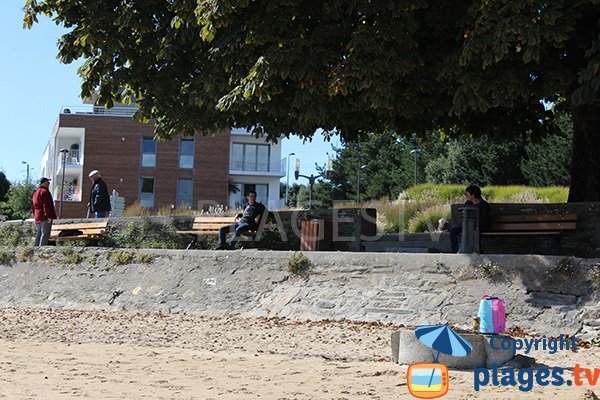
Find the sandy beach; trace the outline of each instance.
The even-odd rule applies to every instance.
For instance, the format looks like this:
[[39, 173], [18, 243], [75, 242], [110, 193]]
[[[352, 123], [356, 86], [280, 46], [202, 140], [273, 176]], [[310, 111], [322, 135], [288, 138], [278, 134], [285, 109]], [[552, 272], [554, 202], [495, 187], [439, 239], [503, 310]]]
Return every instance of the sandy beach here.
[[[56, 310], [24, 308], [0, 308], [0, 398], [11, 399], [361, 399], [385, 399], [412, 398], [406, 387], [406, 367], [390, 362], [390, 334], [398, 326], [340, 321], [301, 322], [278, 319], [207, 316], [182, 314]], [[444, 398], [453, 399], [525, 399], [584, 398], [589, 386], [536, 387], [530, 392], [524, 393], [513, 387], [485, 387], [479, 392], [473, 392], [473, 371], [450, 371], [450, 390]], [[597, 347], [550, 355], [541, 353], [535, 354], [536, 360], [550, 366], [568, 367], [575, 363], [600, 368]]]

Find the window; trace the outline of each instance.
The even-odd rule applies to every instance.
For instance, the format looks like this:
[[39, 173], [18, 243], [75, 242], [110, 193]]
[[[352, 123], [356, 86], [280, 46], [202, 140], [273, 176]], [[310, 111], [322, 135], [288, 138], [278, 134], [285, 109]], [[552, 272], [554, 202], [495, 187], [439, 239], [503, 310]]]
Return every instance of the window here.
[[193, 195], [193, 183], [192, 179], [186, 178], [179, 178], [177, 182], [177, 205], [179, 208], [188, 207], [192, 207]]
[[193, 168], [194, 162], [194, 139], [180, 139], [179, 163], [179, 168]]
[[257, 191], [257, 201], [264, 204], [268, 204], [268, 184], [252, 184], [235, 182], [233, 185], [236, 189], [236, 192], [231, 192], [230, 195], [229, 207], [235, 209], [240, 209], [246, 205], [246, 193], [251, 190]]
[[240, 143], [232, 143], [232, 150], [230, 169], [238, 171], [269, 171], [270, 148], [269, 145], [263, 145]]
[[141, 167], [156, 167], [156, 141], [151, 138], [144, 137], [142, 144], [142, 154]]
[[154, 196], [155, 192], [154, 183], [154, 178], [140, 177], [140, 191], [139, 202], [142, 207], [149, 208], [154, 208]]

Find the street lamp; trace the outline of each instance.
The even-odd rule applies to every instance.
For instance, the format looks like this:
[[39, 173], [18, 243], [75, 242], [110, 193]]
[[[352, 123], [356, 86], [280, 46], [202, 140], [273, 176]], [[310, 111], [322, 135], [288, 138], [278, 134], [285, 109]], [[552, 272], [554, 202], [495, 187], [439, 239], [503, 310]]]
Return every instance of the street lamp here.
[[361, 165], [357, 170], [357, 204], [360, 204], [360, 172], [361, 170], [366, 168], [368, 166], [366, 165]]
[[66, 155], [69, 151], [70, 150], [64, 148], [59, 151], [62, 155], [62, 173], [61, 192], [60, 201], [59, 216], [60, 220], [62, 217], [62, 211], [64, 199], [64, 191], [65, 171]]
[[26, 164], [27, 165], [26, 180], [27, 185], [29, 182], [30, 170], [30, 166], [28, 162], [24, 161], [22, 161], [22, 164]]
[[414, 184], [417, 185], [417, 159], [418, 155], [421, 151], [421, 149], [417, 148], [410, 151], [410, 154], [414, 155], [415, 159], [414, 160]]
[[295, 155], [295, 153], [293, 152], [288, 154], [287, 159], [286, 179], [286, 184], [285, 201], [285, 205], [289, 207], [289, 200], [288, 202], [289, 196], [289, 166], [290, 156]]
[[300, 173], [300, 159], [295, 159], [294, 172], [296, 181], [299, 177], [303, 177], [309, 180], [309, 210], [312, 206], [312, 194], [313, 186], [315, 182], [319, 177], [323, 177], [326, 179], [328, 179], [333, 169], [333, 163], [332, 159], [328, 159], [326, 165], [326, 170], [324, 173], [316, 175], [311, 174], [310, 176], [302, 175]]

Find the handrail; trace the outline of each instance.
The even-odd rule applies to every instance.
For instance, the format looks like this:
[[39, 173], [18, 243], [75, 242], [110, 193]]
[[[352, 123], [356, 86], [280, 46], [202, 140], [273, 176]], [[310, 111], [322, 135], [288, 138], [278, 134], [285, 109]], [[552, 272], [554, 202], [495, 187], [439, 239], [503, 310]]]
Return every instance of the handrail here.
[[133, 117], [138, 110], [138, 108], [134, 106], [117, 106], [110, 108], [106, 108], [102, 106], [86, 105], [79, 105], [75, 106], [65, 106], [61, 107], [60, 113], [68, 115], [70, 114], [81, 115], [107, 116], [128, 117]]

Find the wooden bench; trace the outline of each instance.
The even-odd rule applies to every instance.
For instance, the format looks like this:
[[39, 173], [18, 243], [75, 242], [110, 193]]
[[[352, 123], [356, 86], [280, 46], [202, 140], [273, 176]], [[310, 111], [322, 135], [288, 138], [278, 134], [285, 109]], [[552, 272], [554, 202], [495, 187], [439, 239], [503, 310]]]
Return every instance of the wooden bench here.
[[577, 214], [573, 213], [564, 213], [562, 214], [515, 215], [492, 215], [489, 228], [487, 231], [479, 233], [482, 236], [528, 236], [551, 235], [558, 235], [565, 231], [571, 231], [576, 230]]
[[[53, 241], [58, 244], [59, 242], [75, 240], [85, 240], [90, 241], [99, 239], [105, 232], [107, 228], [108, 222], [107, 220], [98, 220], [91, 222], [81, 223], [53, 224], [51, 228], [50, 241]], [[61, 236], [61, 232], [69, 231], [69, 230], [82, 232], [79, 234], [65, 236]]]
[[[218, 236], [220, 228], [236, 223], [240, 219], [236, 216], [213, 217], [203, 216], [196, 216], [193, 221], [192, 230], [187, 230], [177, 231], [177, 234], [188, 235], [195, 235], [194, 239], [187, 247], [188, 250], [193, 244], [197, 242], [199, 236]], [[255, 231], [248, 231], [243, 233], [244, 236], [254, 237], [256, 233]]]

